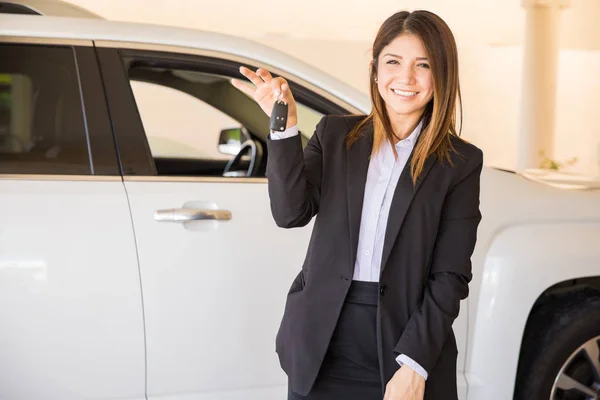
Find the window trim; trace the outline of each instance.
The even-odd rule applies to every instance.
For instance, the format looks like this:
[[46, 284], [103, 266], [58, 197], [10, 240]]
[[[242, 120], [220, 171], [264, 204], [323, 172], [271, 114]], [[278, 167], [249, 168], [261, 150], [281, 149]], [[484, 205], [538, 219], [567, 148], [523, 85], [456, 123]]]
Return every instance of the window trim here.
[[53, 38], [37, 37], [15, 36], [0, 36], [0, 43], [13, 44], [20, 44], [43, 45], [65, 46], [82, 47], [94, 47], [94, 43], [92, 40], [80, 39], [69, 39]]
[[121, 176], [97, 175], [66, 175], [44, 174], [0, 174], [0, 181], [5, 180], [41, 181], [95, 181], [110, 182], [121, 181], [123, 180]]
[[179, 182], [202, 183], [236, 183], [259, 184], [264, 184], [268, 182], [267, 177], [236, 177], [198, 176], [199, 177], [185, 176], [158, 175], [156, 176], [123, 176], [123, 181], [128, 182]]
[[121, 176], [119, 161], [114, 140], [113, 129], [110, 119], [105, 93], [95, 49], [86, 47], [74, 47], [78, 75], [80, 82], [80, 90], [88, 139], [88, 147], [94, 175], [100, 175]]
[[136, 175], [147, 176], [156, 176], [157, 174], [154, 162], [152, 158], [149, 145], [130, 84], [125, 66], [117, 49], [96, 48], [96, 52], [104, 87], [108, 109], [113, 129], [113, 137], [117, 152], [120, 171], [122, 176]]
[[[226, 53], [172, 46], [137, 43], [95, 41], [103, 76], [110, 76], [111, 80], [105, 79], [105, 86], [119, 154], [124, 177], [151, 177], [158, 181], [181, 181], [178, 176], [158, 175], [155, 166], [134, 96], [129, 83], [128, 68], [137, 59], [157, 60], [172, 65], [180, 65], [183, 70], [191, 64], [197, 66], [206, 65], [201, 68], [203, 72], [234, 76], [239, 64], [247, 65], [253, 68], [268, 68], [275, 74], [288, 79], [297, 100], [304, 105], [324, 114], [356, 112], [361, 113], [358, 109], [329, 94], [323, 90], [305, 81], [290, 74], [255, 61]], [[184, 181], [223, 182], [235, 182], [230, 178], [222, 177], [184, 177]], [[313, 93], [321, 97], [320, 104], [314, 104]], [[139, 154], [140, 147], [145, 149], [145, 155]], [[255, 178], [265, 182], [267, 178]], [[133, 178], [123, 178], [129, 181]], [[246, 181], [251, 178], [242, 178]]]

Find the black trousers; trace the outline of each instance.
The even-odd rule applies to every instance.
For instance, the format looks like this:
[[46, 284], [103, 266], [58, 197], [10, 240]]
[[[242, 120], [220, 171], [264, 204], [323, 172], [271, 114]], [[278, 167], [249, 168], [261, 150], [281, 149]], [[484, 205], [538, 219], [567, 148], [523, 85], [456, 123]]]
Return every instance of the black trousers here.
[[326, 355], [312, 390], [307, 396], [302, 396], [288, 389], [288, 400], [383, 400], [382, 385], [378, 361], [376, 327], [376, 322], [378, 291], [378, 282], [371, 282], [353, 281], [343, 307]]

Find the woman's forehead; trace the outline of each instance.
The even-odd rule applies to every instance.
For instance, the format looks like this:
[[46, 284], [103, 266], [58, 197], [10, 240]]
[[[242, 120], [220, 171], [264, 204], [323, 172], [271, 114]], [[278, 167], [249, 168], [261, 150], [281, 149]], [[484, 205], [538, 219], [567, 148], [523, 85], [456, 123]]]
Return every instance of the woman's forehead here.
[[386, 46], [385, 46], [381, 52], [381, 56], [387, 55], [402, 58], [408, 57], [413, 58], [427, 58], [427, 53], [420, 38], [413, 34], [400, 34], [395, 38]]

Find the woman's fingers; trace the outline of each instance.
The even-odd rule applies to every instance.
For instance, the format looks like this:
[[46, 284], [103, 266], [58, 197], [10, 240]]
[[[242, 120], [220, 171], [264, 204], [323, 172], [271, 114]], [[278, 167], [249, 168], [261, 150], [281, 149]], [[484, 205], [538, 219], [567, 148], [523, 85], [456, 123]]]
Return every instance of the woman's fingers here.
[[243, 66], [239, 69], [241, 74], [251, 81], [254, 85], [258, 87], [262, 85], [265, 81], [260, 77], [253, 71]]
[[232, 85], [239, 90], [243, 92], [253, 98], [256, 91], [257, 90], [253, 87], [252, 87], [243, 81], [233, 78], [231, 81]]
[[289, 103], [292, 99], [293, 100], [292, 94], [286, 81], [281, 86], [282, 94], [283, 92], [283, 100]]
[[271, 75], [267, 70], [260, 68], [258, 70], [257, 68], [256, 74], [266, 83], [270, 83], [272, 80], [273, 79]]
[[288, 104], [295, 104], [295, 101], [292, 93], [287, 82], [282, 84], [281, 89], [282, 87], [282, 95], [280, 96], [284, 102], [285, 101]]
[[[246, 93], [252, 95], [257, 94], [257, 89], [263, 98], [262, 94], [267, 95], [264, 91], [263, 84], [269, 86], [274, 97], [288, 102], [293, 100], [289, 87], [285, 79], [280, 77], [273, 78], [269, 71], [260, 68], [255, 72], [241, 65], [240, 69], [240, 73], [253, 83], [258, 88], [248, 92], [247, 87], [242, 86], [241, 81], [234, 79], [232, 80], [232, 84], [237, 88], [244, 91]], [[260, 101], [262, 99], [256, 99]]]
[[274, 97], [278, 100], [282, 100], [288, 103], [293, 99], [291, 92], [287, 83], [285, 79], [279, 77], [275, 78], [271, 81], [271, 86]]
[[242, 75], [252, 82], [254, 86], [248, 84], [245, 80], [235, 79], [231, 79], [232, 85], [241, 91], [253, 98], [265, 113], [270, 116], [275, 101], [282, 100], [289, 105], [288, 112], [288, 122], [292, 124], [297, 123], [297, 113], [295, 101], [288, 83], [283, 77], [274, 77], [265, 69], [260, 68], [255, 72], [243, 66], [239, 70]]

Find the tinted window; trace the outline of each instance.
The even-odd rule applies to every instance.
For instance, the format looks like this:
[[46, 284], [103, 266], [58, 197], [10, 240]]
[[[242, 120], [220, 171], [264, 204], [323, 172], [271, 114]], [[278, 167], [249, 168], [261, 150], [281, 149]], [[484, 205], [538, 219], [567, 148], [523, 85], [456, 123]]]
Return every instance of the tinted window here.
[[0, 2], [0, 13], [9, 14], [16, 14], [37, 15], [41, 15], [41, 14], [27, 7], [21, 5], [15, 4], [10, 3]]
[[72, 174], [77, 175], [90, 174], [90, 162], [85, 124], [81, 99], [81, 94], [73, 49], [69, 47], [0, 44], [0, 174]]

